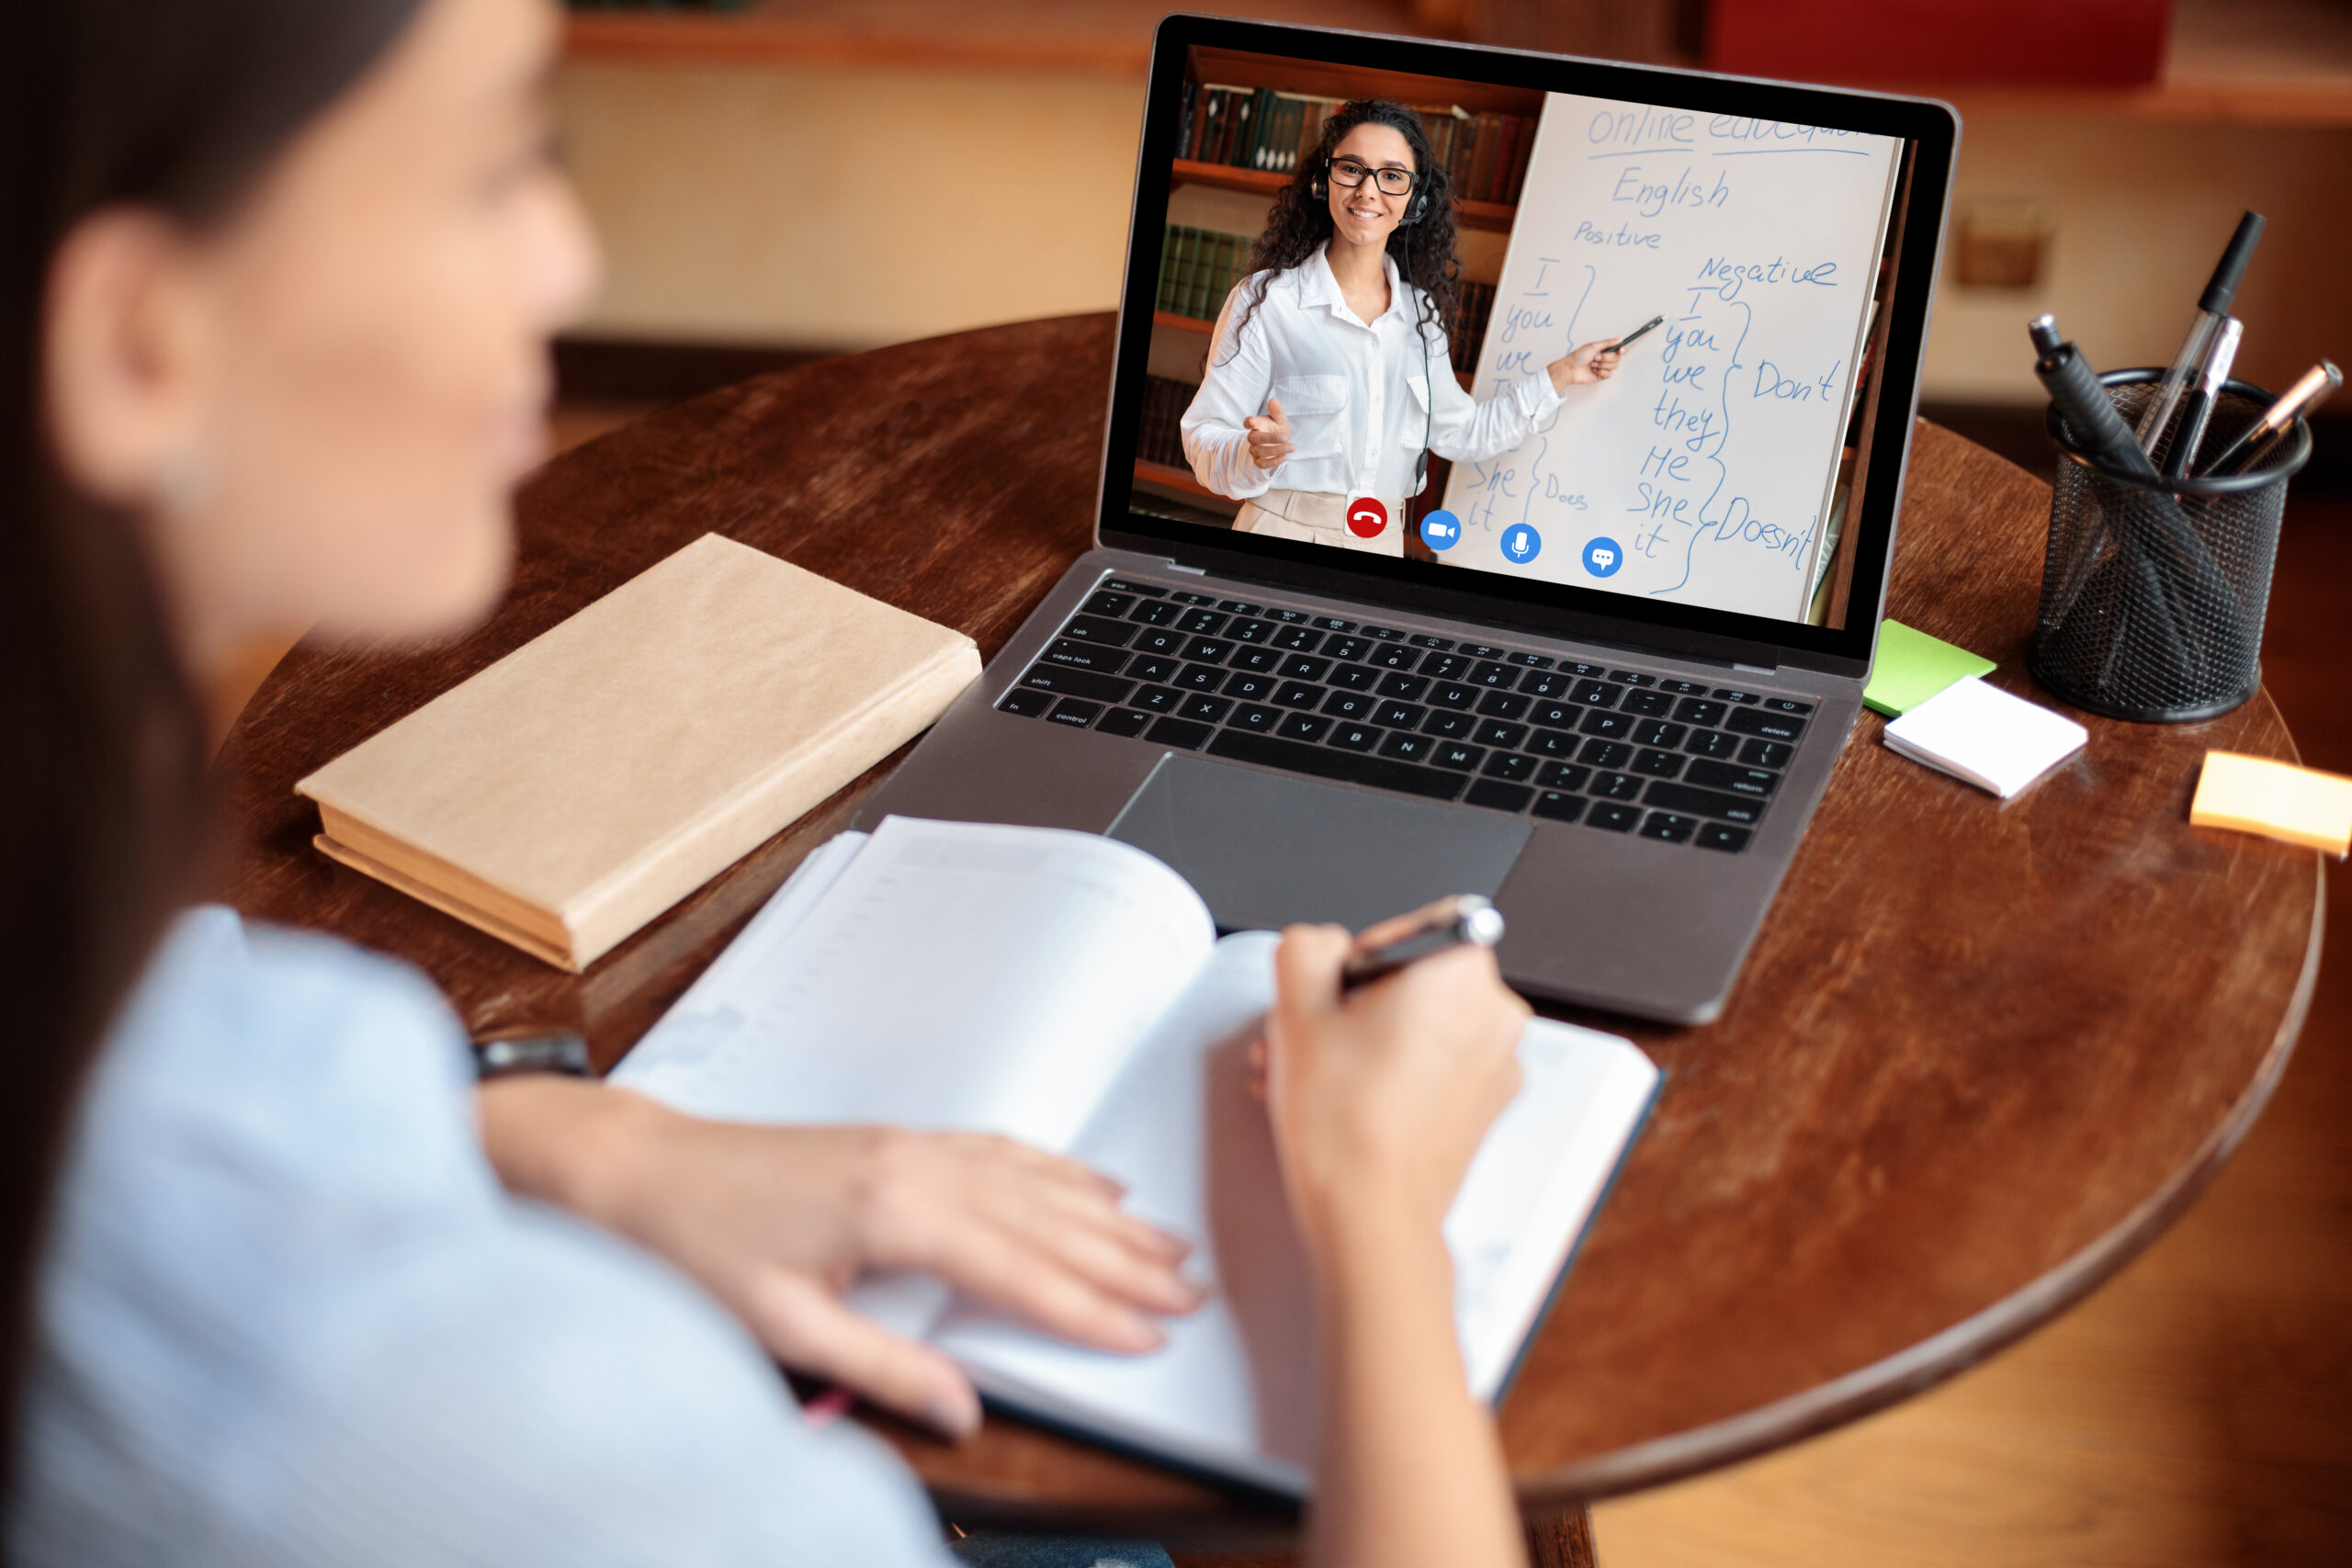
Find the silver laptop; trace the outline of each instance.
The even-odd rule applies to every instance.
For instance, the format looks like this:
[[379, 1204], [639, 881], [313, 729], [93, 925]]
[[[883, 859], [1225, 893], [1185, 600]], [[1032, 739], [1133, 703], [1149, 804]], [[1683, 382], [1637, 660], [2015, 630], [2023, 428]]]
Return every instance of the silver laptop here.
[[1529, 996], [1688, 1023], [1719, 1012], [1858, 716], [1888, 574], [1958, 125], [1948, 107], [1928, 101], [1413, 40], [1174, 15], [1159, 25], [1148, 90], [1095, 541], [865, 810], [1099, 830], [1148, 850], [1187, 876], [1228, 929], [1325, 919], [1357, 927], [1448, 892], [1487, 893], [1508, 915], [1502, 969]]

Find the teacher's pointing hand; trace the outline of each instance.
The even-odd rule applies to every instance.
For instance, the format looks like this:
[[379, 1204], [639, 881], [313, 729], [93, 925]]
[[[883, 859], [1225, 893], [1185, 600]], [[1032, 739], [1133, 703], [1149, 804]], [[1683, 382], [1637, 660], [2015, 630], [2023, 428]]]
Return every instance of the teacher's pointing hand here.
[[1261, 468], [1271, 468], [1281, 463], [1293, 450], [1291, 428], [1278, 400], [1271, 398], [1267, 401], [1267, 414], [1249, 417], [1244, 422], [1250, 455], [1253, 462]]
[[1555, 391], [1564, 391], [1569, 385], [1592, 383], [1607, 379], [1615, 374], [1621, 360], [1621, 343], [1617, 340], [1597, 340], [1577, 346], [1546, 367]]

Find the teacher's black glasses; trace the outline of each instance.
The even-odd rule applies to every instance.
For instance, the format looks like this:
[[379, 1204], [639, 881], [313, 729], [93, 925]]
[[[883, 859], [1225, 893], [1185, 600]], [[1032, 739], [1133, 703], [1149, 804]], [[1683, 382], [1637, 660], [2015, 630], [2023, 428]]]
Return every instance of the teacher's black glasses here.
[[1327, 164], [1331, 181], [1348, 189], [1361, 186], [1368, 176], [1374, 178], [1379, 190], [1385, 194], [1396, 196], [1408, 195], [1414, 187], [1417, 177], [1413, 172], [1402, 168], [1384, 167], [1376, 170], [1351, 157], [1338, 157], [1328, 160]]

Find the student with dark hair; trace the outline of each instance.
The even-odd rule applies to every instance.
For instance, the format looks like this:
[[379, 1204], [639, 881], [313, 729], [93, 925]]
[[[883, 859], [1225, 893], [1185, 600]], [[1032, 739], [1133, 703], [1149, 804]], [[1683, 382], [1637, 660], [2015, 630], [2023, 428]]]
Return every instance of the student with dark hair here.
[[[805, 1424], [771, 1357], [958, 1434], [978, 1420], [971, 1387], [944, 1359], [848, 1313], [838, 1292], [867, 1268], [924, 1269], [1091, 1345], [1142, 1351], [1194, 1300], [1177, 1242], [1125, 1213], [1111, 1185], [1072, 1163], [1000, 1140], [869, 1128], [758, 1128], [697, 1121], [604, 1085], [542, 1076], [475, 1085], [461, 1026], [420, 976], [343, 944], [195, 908], [206, 829], [197, 702], [253, 639], [289, 626], [369, 644], [446, 634], [487, 612], [506, 572], [508, 488], [541, 451], [548, 339], [593, 287], [594, 252], [545, 150], [543, 89], [559, 23], [543, 0], [10, 0], [0, 72], [0, 952], [12, 1014], [0, 1065], [10, 1459], [6, 1552], [15, 1563], [938, 1563], [941, 1530], [904, 1471], [853, 1426]], [[1285, 941], [1267, 1042], [1267, 1104], [1323, 1313], [1328, 1376], [1316, 1528], [1332, 1561], [1501, 1564], [1521, 1555], [1491, 1425], [1464, 1389], [1440, 1222], [1484, 1129], [1512, 1091], [1521, 1008], [1482, 950], [1463, 949], [1341, 998], [1345, 932], [1301, 928]]]
[[[1181, 423], [1186, 454], [1197, 479], [1216, 493], [1243, 502], [1235, 530], [1394, 556], [1404, 554], [1405, 506], [1425, 488], [1428, 455], [1476, 460], [1510, 451], [1558, 406], [1565, 389], [1613, 376], [1620, 355], [1604, 341], [1585, 344], [1490, 399], [1475, 402], [1453, 378], [1446, 324], [1457, 303], [1457, 240], [1453, 187], [1414, 111], [1381, 99], [1347, 102], [1326, 121], [1317, 145], [1275, 200], [1243, 277], [1227, 299], [1213, 336], [1203, 383]], [[1362, 535], [1349, 526], [1349, 503], [1364, 497], [1381, 502], [1386, 525]]]

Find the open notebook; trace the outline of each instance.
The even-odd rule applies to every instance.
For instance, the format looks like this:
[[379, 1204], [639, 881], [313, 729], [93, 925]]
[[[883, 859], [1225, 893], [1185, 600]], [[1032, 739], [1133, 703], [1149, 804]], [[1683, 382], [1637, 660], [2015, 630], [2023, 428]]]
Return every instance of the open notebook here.
[[[1208, 908], [1176, 873], [1138, 849], [1082, 832], [891, 818], [871, 834], [845, 833], [818, 850], [612, 1075], [612, 1079], [698, 1115], [749, 1121], [890, 1123], [997, 1132], [1069, 1155], [1126, 1184], [1135, 1211], [1199, 1244], [1193, 1267], [1216, 1292], [1157, 1352], [1137, 1358], [1072, 1348], [910, 1278], [868, 1280], [854, 1294], [861, 1308], [948, 1351], [996, 1403], [1181, 1463], [1287, 1492], [1304, 1491], [1314, 1445], [1314, 1360], [1306, 1278], [1289, 1221], [1262, 1108], [1249, 1097], [1246, 1050], [1272, 993], [1272, 932], [1216, 936]], [[1660, 1075], [1630, 1041], [1536, 1020], [1519, 1047], [1526, 1083], [1483, 1144], [1446, 1223], [1467, 1378], [1481, 1398], [1496, 1398], [1654, 1096]]]

